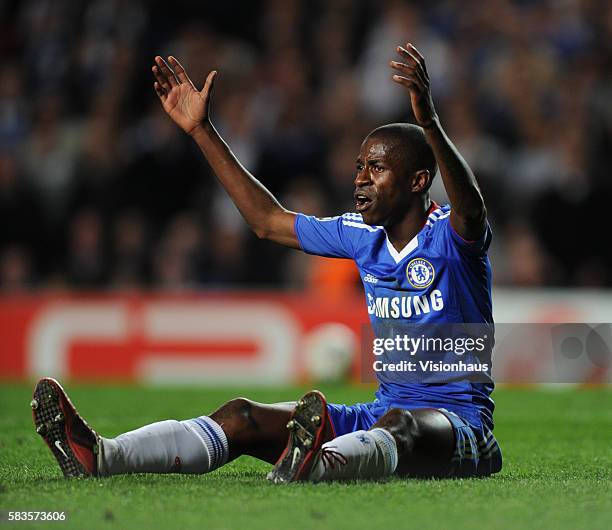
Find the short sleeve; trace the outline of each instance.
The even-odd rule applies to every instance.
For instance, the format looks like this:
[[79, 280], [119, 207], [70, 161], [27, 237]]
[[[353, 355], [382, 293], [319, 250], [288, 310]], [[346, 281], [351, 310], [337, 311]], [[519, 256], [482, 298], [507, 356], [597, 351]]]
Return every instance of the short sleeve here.
[[487, 252], [492, 240], [492, 231], [487, 219], [484, 233], [477, 239], [472, 241], [462, 238], [455, 230], [452, 226], [450, 219], [448, 219], [447, 228], [451, 240], [458, 249], [464, 253], [476, 257], [485, 255]]
[[353, 258], [353, 246], [345, 229], [342, 216], [333, 217], [319, 218], [302, 214], [297, 214], [295, 220], [295, 231], [301, 247], [306, 253], [327, 257], [346, 258]]

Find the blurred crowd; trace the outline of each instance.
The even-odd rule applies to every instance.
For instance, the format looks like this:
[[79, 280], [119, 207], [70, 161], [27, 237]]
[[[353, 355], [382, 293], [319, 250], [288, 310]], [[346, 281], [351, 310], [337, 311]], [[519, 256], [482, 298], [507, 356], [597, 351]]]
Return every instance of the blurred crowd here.
[[[255, 239], [219, 186], [195, 145], [164, 114], [152, 88], [151, 64], [154, 54], [178, 56], [197, 85], [211, 68], [219, 69], [213, 104], [213, 121], [239, 158], [289, 209], [317, 215], [332, 215], [353, 209], [352, 195], [355, 161], [363, 135], [382, 123], [412, 120], [408, 96], [390, 80], [389, 62], [397, 45], [412, 41], [427, 58], [435, 104], [445, 128], [475, 172], [483, 188], [495, 237], [491, 253], [496, 283], [513, 285], [612, 286], [612, 246], [607, 242], [608, 208], [612, 201], [612, 19], [612, 3], [605, 0], [378, 1], [374, 0], [147, 1], [131, 0], [0, 0], [0, 41], [2, 70], [0, 92], [0, 288], [7, 292], [49, 287], [181, 289], [252, 286], [307, 287], [328, 276], [354, 285], [354, 275], [342, 271], [327, 275], [319, 260]], [[445, 201], [439, 176], [433, 190], [434, 199]]]

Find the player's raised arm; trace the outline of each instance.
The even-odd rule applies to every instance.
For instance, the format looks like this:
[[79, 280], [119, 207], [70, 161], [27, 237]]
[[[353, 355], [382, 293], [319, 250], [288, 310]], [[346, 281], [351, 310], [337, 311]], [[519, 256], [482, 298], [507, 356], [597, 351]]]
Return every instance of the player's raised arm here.
[[295, 214], [284, 209], [267, 189], [241, 165], [213, 126], [210, 119], [210, 102], [217, 71], [210, 71], [202, 89], [198, 91], [177, 59], [170, 56], [167, 63], [161, 56], [156, 56], [152, 69], [155, 79], [154, 88], [167, 114], [188, 134], [195, 140], [219, 180], [251, 228], [258, 237], [268, 239], [293, 248], [300, 248], [294, 229]]
[[408, 89], [415, 118], [417, 122], [425, 131], [427, 139], [433, 150], [452, 206], [450, 221], [456, 232], [465, 239], [472, 240], [478, 239], [484, 233], [486, 221], [486, 210], [481, 192], [472, 171], [448, 137], [442, 127], [434, 106], [431, 94], [429, 80], [424, 58], [410, 42], [404, 47], [398, 46], [397, 51], [402, 59], [389, 63], [395, 71], [393, 80]]

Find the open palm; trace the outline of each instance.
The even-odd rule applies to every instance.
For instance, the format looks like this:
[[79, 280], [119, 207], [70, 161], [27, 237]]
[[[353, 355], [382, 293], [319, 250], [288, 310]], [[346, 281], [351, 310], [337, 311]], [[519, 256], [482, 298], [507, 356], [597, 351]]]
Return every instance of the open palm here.
[[192, 134], [209, 119], [209, 108], [213, 85], [217, 72], [212, 70], [208, 75], [202, 90], [198, 91], [178, 60], [172, 56], [168, 57], [168, 64], [161, 56], [155, 56], [155, 65], [151, 68], [156, 79], [154, 87], [166, 113], [188, 134]]

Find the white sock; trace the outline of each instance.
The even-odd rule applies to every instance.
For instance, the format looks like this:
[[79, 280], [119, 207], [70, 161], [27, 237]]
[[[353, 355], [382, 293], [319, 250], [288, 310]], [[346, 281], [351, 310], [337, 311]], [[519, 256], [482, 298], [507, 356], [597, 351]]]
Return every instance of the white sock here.
[[371, 479], [383, 478], [392, 474], [397, 467], [398, 457], [396, 443], [392, 435], [384, 429], [378, 428], [369, 431], [361, 430], [338, 437], [324, 444], [318, 456], [318, 461], [314, 464], [308, 479], [314, 482], [336, 480]]
[[213, 420], [205, 415], [197, 418], [183, 421], [169, 420], [154, 423], [120, 435], [113, 439], [101, 438], [100, 451], [98, 458], [98, 472], [102, 476], [130, 473], [207, 473], [225, 464], [228, 458], [228, 440], [222, 428]]

